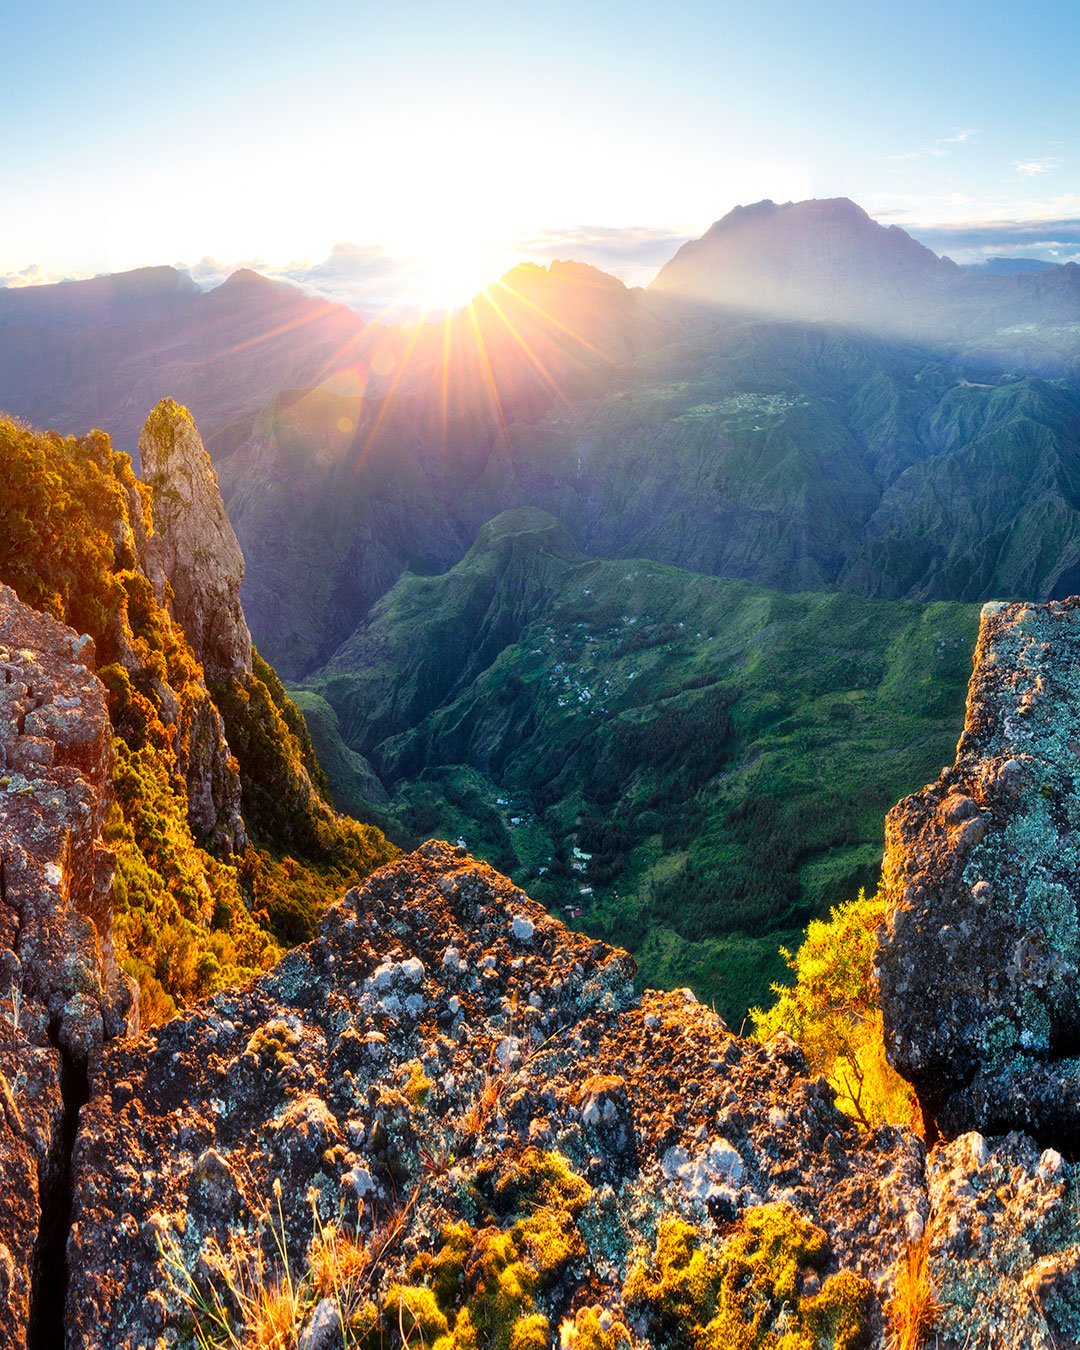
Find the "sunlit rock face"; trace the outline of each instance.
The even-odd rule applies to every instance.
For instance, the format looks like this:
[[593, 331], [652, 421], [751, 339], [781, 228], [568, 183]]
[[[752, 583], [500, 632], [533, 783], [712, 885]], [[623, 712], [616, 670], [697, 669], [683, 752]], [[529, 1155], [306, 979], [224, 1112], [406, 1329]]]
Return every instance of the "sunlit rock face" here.
[[244, 557], [224, 507], [212, 465], [191, 415], [171, 399], [164, 399], [153, 410], [138, 441], [143, 478], [151, 488], [154, 533], [147, 547], [147, 570], [158, 585], [163, 576], [173, 588], [172, 609], [211, 683], [250, 676], [252, 670], [251, 639], [238, 596], [244, 571]]
[[[159, 599], [182, 629], [204, 669], [207, 685], [213, 690], [233, 682], [247, 682], [252, 675], [252, 643], [239, 596], [245, 561], [221, 500], [213, 468], [191, 415], [171, 399], [164, 399], [152, 411], [140, 438], [142, 473], [152, 492], [152, 533], [136, 540], [139, 557]], [[241, 813], [241, 788], [220, 713], [210, 696], [181, 711], [176, 747], [177, 766], [187, 785], [189, 820], [213, 848], [221, 854], [243, 851], [247, 840]]]
[[984, 608], [966, 716], [956, 761], [936, 782], [901, 802], [888, 816], [883, 884], [893, 909], [880, 945], [878, 973], [888, 1048], [897, 1069], [915, 1085], [925, 1113], [947, 1137], [972, 1128], [995, 1133], [1020, 1128], [1059, 1148], [1074, 1148], [1080, 1138], [1080, 928], [1077, 917], [1080, 866], [1080, 597], [1046, 605], [990, 604]]
[[[559, 1221], [571, 1262], [535, 1278], [535, 1314], [547, 1319], [546, 1345], [585, 1296], [622, 1321], [622, 1287], [643, 1238], [651, 1246], [658, 1223], [682, 1215], [711, 1244], [760, 1211], [801, 1216], [821, 1232], [817, 1268], [798, 1273], [799, 1296], [808, 1298], [837, 1270], [865, 1295], [866, 1330], [878, 1330], [896, 1259], [928, 1220], [922, 1145], [911, 1133], [887, 1126], [865, 1136], [837, 1112], [829, 1085], [807, 1076], [802, 1054], [787, 1036], [765, 1046], [738, 1039], [687, 991], [635, 995], [630, 957], [561, 925], [497, 872], [455, 847], [433, 841], [375, 873], [326, 913], [317, 937], [254, 983], [221, 993], [140, 1039], [112, 1050], [95, 1075], [73, 1157], [74, 1198], [67, 1314], [68, 1346], [183, 1345], [192, 1318], [176, 1270], [203, 1271], [218, 1251], [273, 1260], [279, 1240], [294, 1272], [304, 1270], [314, 1215], [384, 1249], [370, 1289], [376, 1304], [452, 1231], [468, 1233], [458, 1306], [474, 1298], [484, 1245], [498, 1226], [521, 1233], [537, 1205], [514, 1195], [524, 1168], [568, 1168], [577, 1200]], [[531, 1286], [517, 1286], [509, 1298], [523, 1313]], [[393, 1244], [384, 1241], [388, 1215], [401, 1216]], [[385, 1344], [403, 1344], [394, 1318]], [[641, 1343], [668, 1344], [658, 1329]]]
[[79, 1089], [107, 1041], [137, 1027], [137, 1010], [130, 982], [117, 971], [112, 940], [114, 856], [100, 837], [112, 796], [112, 739], [103, 687], [93, 674], [94, 643], [21, 603], [10, 588], [0, 585], [0, 1345], [22, 1347], [50, 1292], [51, 1243], [66, 1183], [66, 1132], [73, 1129]]

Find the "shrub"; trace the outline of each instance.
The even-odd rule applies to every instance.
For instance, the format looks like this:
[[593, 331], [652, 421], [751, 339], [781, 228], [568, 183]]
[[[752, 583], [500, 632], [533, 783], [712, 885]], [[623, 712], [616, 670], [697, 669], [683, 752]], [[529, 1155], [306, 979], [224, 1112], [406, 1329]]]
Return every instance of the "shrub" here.
[[876, 1004], [873, 980], [873, 957], [879, 928], [885, 921], [885, 900], [879, 896], [868, 897], [861, 890], [858, 899], [832, 909], [829, 921], [811, 921], [803, 944], [793, 956], [786, 948], [780, 950], [796, 978], [793, 986], [773, 985], [778, 1001], [768, 1010], [752, 1009], [757, 1040], [765, 1040], [783, 1030], [801, 1046], [812, 1072], [824, 1074], [837, 1091], [837, 1104], [867, 1129], [882, 1121], [920, 1125], [921, 1119], [912, 1089], [888, 1063], [885, 1053], [881, 1013]]

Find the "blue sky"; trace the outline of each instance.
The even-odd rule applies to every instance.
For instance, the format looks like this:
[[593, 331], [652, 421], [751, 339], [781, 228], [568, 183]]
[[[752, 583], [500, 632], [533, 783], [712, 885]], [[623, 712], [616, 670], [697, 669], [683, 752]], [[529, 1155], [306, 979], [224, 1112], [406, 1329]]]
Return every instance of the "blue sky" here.
[[5, 18], [5, 80], [0, 88], [0, 274], [13, 282], [181, 261], [207, 281], [245, 260], [361, 303], [460, 301], [518, 257], [576, 256], [640, 282], [678, 246], [736, 204], [765, 198], [850, 195], [879, 219], [902, 224], [937, 250], [967, 258], [985, 250], [1080, 256], [1080, 84], [1075, 73], [1080, 6], [1043, 0], [1021, 7], [999, 3], [725, 3], [415, 3], [141, 4], [102, 2], [27, 6]]

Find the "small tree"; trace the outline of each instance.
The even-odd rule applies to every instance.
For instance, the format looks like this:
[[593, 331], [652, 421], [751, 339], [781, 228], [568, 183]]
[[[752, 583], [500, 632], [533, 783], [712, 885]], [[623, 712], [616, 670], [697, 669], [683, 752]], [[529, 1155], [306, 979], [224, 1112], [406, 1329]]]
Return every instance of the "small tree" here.
[[796, 976], [794, 986], [772, 985], [777, 1001], [769, 1010], [752, 1009], [756, 1038], [763, 1041], [783, 1030], [800, 1045], [813, 1072], [824, 1074], [837, 1092], [837, 1105], [866, 1129], [882, 1122], [921, 1125], [920, 1111], [912, 1089], [888, 1063], [884, 1049], [882, 1015], [877, 1005], [873, 981], [873, 958], [878, 931], [885, 920], [885, 900], [860, 891], [858, 899], [832, 909], [829, 921], [811, 921], [803, 944], [794, 955], [783, 947], [781, 953]]

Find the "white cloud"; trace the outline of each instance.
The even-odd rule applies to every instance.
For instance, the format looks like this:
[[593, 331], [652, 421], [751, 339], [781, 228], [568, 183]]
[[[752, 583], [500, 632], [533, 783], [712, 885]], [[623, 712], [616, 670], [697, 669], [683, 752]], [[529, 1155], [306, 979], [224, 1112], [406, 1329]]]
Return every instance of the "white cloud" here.
[[18, 272], [0, 274], [0, 289], [16, 289], [30, 286], [47, 285], [65, 281], [88, 279], [101, 273], [84, 272], [80, 273], [64, 273], [47, 271], [38, 264], [33, 264]]
[[940, 158], [950, 153], [948, 146], [970, 143], [979, 133], [977, 129], [956, 129], [952, 135], [936, 138], [934, 142], [920, 149], [885, 156], [885, 161], [908, 161], [926, 158]]
[[1029, 178], [1050, 172], [1061, 166], [1062, 160], [1056, 157], [1049, 156], [1025, 162], [1015, 162], [1012, 168], [1023, 177]]

